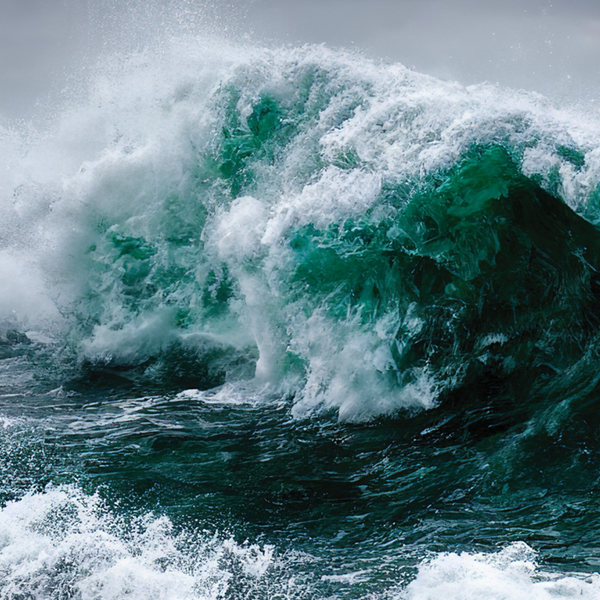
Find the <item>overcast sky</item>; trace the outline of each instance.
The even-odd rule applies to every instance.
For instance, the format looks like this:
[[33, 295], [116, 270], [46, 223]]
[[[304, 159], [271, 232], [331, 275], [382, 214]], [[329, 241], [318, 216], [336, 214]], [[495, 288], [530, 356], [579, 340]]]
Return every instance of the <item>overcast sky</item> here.
[[536, 91], [563, 100], [600, 101], [600, 0], [582, 0], [221, 0], [0, 0], [0, 115], [12, 118], [27, 117], [35, 112], [36, 101], [58, 87], [70, 71], [91, 60], [108, 40], [111, 46], [136, 37], [149, 40], [163, 33], [165, 15], [184, 14], [189, 28], [212, 21], [217, 29], [227, 27], [240, 35], [251, 34], [254, 39], [295, 43], [325, 43], [331, 46], [358, 47], [373, 56], [400, 62], [419, 71], [469, 84], [487, 81]]

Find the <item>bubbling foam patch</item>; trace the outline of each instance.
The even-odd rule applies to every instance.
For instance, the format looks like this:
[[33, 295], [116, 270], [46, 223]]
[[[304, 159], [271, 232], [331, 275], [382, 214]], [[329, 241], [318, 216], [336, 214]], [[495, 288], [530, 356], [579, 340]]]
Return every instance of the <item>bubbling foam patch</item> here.
[[578, 598], [594, 600], [600, 597], [600, 576], [596, 573], [588, 576], [580, 574], [550, 573], [540, 570], [536, 563], [536, 553], [525, 543], [519, 541], [496, 553], [489, 554], [481, 553], [472, 554], [464, 552], [460, 554], [444, 553], [422, 563], [417, 576], [398, 596], [401, 600], [477, 600], [484, 598], [488, 600], [549, 600], [559, 598]]
[[74, 487], [49, 488], [45, 493], [29, 494], [17, 501], [8, 503], [0, 512], [0, 598], [32, 597], [116, 600], [121, 598], [168, 600], [216, 600], [231, 596], [233, 589], [238, 590], [241, 597], [251, 592], [268, 597], [276, 593], [277, 585], [283, 585], [287, 590], [287, 583], [276, 582], [269, 576], [278, 569], [273, 546], [238, 545], [233, 540], [216, 536], [176, 533], [169, 519], [148, 514], [137, 518], [122, 518], [110, 511], [97, 495], [89, 496]]

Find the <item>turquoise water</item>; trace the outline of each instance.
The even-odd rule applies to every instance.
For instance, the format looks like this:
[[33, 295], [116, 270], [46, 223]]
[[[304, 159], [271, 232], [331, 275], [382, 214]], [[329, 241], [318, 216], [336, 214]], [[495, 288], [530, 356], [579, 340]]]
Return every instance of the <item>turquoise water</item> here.
[[597, 412], [600, 305], [599, 158], [600, 128], [592, 116], [554, 106], [539, 96], [486, 85], [463, 87], [324, 47], [269, 49], [180, 40], [159, 52], [113, 57], [93, 76], [83, 98], [64, 105], [45, 130], [1, 129], [0, 151], [8, 166], [1, 182], [0, 276], [5, 283], [0, 300], [0, 598], [513, 598], [600, 597]]

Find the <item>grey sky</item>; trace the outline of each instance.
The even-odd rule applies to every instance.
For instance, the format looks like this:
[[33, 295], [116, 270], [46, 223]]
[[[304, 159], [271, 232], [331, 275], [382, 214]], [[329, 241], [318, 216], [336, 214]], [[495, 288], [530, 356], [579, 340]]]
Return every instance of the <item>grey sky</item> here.
[[361, 48], [370, 55], [400, 62], [419, 71], [468, 84], [486, 81], [533, 90], [564, 100], [600, 101], [600, 2], [581, 0], [377, 0], [190, 0], [0, 0], [0, 114], [6, 117], [26, 117], [34, 112], [36, 102], [61, 85], [70, 71], [80, 67], [99, 52], [104, 45], [114, 46], [132, 39], [147, 40], [162, 34], [166, 18], [175, 24], [174, 12], [192, 29], [213, 21], [216, 29], [228, 26], [240, 34], [251, 33], [255, 39], [291, 43], [320, 43]]

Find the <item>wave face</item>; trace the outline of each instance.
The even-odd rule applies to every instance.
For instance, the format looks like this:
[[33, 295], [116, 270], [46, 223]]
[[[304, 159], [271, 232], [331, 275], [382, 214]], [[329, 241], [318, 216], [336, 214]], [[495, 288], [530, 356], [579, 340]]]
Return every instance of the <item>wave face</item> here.
[[[600, 129], [596, 119], [554, 106], [540, 96], [482, 85], [467, 88], [325, 47], [269, 49], [228, 45], [213, 39], [179, 39], [154, 51], [107, 57], [76, 100], [72, 98], [42, 130], [13, 126], [0, 130], [0, 152], [8, 167], [0, 177], [0, 205], [4, 226], [0, 236], [0, 389], [5, 428], [2, 496], [0, 563], [4, 598], [43, 593], [107, 599], [132, 590], [147, 597], [253, 597], [268, 593], [322, 597], [458, 597], [507, 597], [540, 597], [598, 595], [598, 577], [581, 575], [600, 564], [594, 529], [600, 516], [593, 500], [597, 468], [600, 296]], [[70, 514], [61, 530], [39, 529], [32, 515]], [[246, 566], [260, 557], [262, 572], [250, 581]], [[118, 519], [135, 519], [137, 539]], [[243, 546], [243, 540], [262, 537], [266, 546]], [[27, 557], [16, 538], [32, 539]], [[232, 532], [210, 542], [208, 530]], [[225, 553], [238, 558], [221, 567]]]

